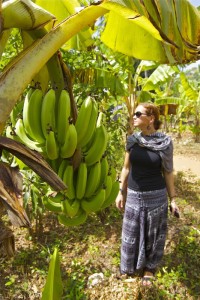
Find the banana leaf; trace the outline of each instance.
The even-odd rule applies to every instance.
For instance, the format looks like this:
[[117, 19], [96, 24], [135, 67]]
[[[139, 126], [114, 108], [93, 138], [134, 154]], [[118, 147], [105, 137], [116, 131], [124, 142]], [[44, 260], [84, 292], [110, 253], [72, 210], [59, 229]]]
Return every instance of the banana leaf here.
[[195, 89], [189, 82], [186, 76], [182, 71], [180, 75], [180, 76], [182, 87], [183, 92], [186, 97], [191, 100], [196, 101], [197, 101], [199, 94], [198, 90]]
[[0, 136], [0, 151], [1, 153], [3, 149], [4, 150], [12, 154], [22, 161], [44, 180], [46, 182], [56, 191], [59, 191], [67, 189], [67, 187], [57, 174], [56, 174], [48, 164], [44, 158], [36, 151], [34, 151], [30, 149], [24, 145], [19, 142], [18, 142], [6, 137]]
[[102, 2], [101, 6], [109, 10], [106, 26], [101, 38], [104, 43], [112, 49], [137, 58], [143, 60], [152, 60], [162, 63], [181, 64], [200, 59], [200, 53], [199, 49], [200, 41], [200, 14], [197, 8], [192, 5], [188, 0], [161, 0], [155, 1], [143, 0], [142, 2], [139, 0], [110, 0]]
[[44, 26], [48, 23], [55, 19], [55, 16], [51, 14], [48, 10], [45, 10], [31, 1], [13, 0], [9, 0], [11, 1], [5, 1], [2, 3], [1, 18], [1, 22], [0, 33], [5, 30], [15, 28], [17, 28], [29, 30], [39, 28]]
[[[82, 9], [80, 2], [76, 0], [63, 0], [57, 1], [35, 0], [35, 3], [40, 6], [52, 13], [56, 17], [57, 21], [55, 22], [54, 26], [59, 24], [62, 21]], [[86, 27], [71, 38], [62, 45], [62, 48], [66, 50], [73, 49], [85, 49], [90, 46], [94, 43], [94, 40], [92, 39], [92, 35], [94, 31], [91, 27]], [[51, 29], [49, 25], [47, 25], [46, 28]]]
[[47, 280], [42, 293], [42, 297], [41, 300], [60, 300], [62, 296], [63, 290], [63, 285], [61, 277], [60, 267], [60, 263], [58, 249], [56, 248], [55, 247], [53, 255], [51, 257], [48, 274], [47, 276]]
[[186, 104], [186, 100], [182, 98], [178, 97], [163, 97], [159, 98], [156, 98], [155, 100], [155, 104], [160, 105], [174, 104], [175, 105], [184, 105]]
[[156, 85], [161, 84], [165, 82], [169, 79], [171, 78], [174, 73], [178, 73], [180, 72], [178, 68], [178, 67], [175, 66], [161, 65], [160, 66], [156, 68], [156, 69], [148, 78], [143, 86], [143, 91], [154, 90]]

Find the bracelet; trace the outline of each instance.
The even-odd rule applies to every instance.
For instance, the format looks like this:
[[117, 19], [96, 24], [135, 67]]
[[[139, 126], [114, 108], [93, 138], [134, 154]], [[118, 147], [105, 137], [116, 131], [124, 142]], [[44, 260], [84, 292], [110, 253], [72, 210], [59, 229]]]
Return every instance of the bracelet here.
[[174, 198], [178, 197], [176, 196], [172, 196], [174, 197], [170, 197], [170, 202], [174, 202]]
[[121, 188], [119, 189], [122, 195], [124, 194], [124, 190]]

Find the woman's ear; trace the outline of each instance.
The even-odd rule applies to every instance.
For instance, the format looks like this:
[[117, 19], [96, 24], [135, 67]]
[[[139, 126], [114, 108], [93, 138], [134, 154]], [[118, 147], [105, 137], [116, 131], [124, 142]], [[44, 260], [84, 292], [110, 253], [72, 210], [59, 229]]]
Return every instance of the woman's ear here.
[[149, 116], [151, 117], [150, 120], [150, 124], [153, 124], [155, 119], [155, 116], [153, 115]]

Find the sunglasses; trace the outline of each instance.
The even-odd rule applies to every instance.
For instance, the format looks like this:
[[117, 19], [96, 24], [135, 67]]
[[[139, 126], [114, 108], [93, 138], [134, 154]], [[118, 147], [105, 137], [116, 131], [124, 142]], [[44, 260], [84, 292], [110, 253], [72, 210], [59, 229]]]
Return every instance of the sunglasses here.
[[144, 115], [149, 116], [149, 114], [142, 113], [139, 111], [136, 112], [132, 115], [137, 117], [138, 118], [142, 116], [140, 115]]

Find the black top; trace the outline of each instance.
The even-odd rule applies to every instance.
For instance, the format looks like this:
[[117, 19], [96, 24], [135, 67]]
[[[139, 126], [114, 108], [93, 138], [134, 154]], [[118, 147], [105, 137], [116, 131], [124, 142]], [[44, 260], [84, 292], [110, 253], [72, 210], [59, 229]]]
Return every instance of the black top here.
[[136, 143], [131, 147], [130, 152], [130, 166], [131, 164], [128, 180], [128, 188], [138, 191], [148, 191], [157, 190], [165, 188], [165, 181], [162, 172], [161, 158], [158, 153], [155, 152], [144, 147], [140, 146]]

